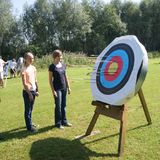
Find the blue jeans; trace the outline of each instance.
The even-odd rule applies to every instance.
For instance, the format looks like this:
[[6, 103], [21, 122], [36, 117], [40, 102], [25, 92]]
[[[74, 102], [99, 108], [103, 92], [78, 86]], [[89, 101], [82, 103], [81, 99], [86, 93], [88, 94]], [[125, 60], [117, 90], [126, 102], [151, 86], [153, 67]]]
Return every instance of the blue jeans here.
[[33, 96], [33, 101], [30, 101], [28, 93], [24, 90], [23, 91], [24, 106], [25, 110], [24, 112], [24, 116], [27, 130], [31, 130], [32, 128], [32, 112], [35, 99], [35, 97], [34, 92], [31, 92]]
[[66, 113], [66, 100], [67, 90], [65, 89], [61, 90], [58, 90], [56, 91], [57, 95], [57, 97], [54, 97], [55, 101], [55, 125], [58, 127], [62, 125], [67, 124]]

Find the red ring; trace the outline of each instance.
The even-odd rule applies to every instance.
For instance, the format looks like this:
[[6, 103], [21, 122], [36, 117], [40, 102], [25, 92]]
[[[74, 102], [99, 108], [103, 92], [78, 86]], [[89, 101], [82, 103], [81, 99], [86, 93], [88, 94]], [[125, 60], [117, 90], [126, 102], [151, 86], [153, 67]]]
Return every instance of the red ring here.
[[[112, 81], [116, 79], [119, 75], [121, 71], [123, 66], [123, 62], [120, 56], [116, 56], [112, 57], [110, 61], [109, 62], [108, 64], [107, 62], [104, 72], [104, 76], [107, 81]], [[108, 71], [112, 63], [117, 63], [118, 65], [118, 67], [116, 71], [112, 74], [111, 75]]]

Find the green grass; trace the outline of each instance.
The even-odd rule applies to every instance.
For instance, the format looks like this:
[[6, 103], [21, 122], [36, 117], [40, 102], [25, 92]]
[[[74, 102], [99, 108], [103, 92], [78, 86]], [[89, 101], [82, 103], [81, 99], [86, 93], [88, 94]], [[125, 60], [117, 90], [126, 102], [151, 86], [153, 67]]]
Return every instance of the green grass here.
[[[40, 91], [40, 97], [36, 99], [33, 115], [33, 122], [39, 124], [40, 128], [38, 134], [31, 134], [27, 132], [24, 127], [23, 110], [24, 112], [22, 94], [21, 96], [22, 88], [21, 79], [9, 79], [6, 88], [0, 90], [1, 103], [0, 104], [0, 160], [80, 160], [115, 160], [119, 159], [115, 156], [117, 153], [118, 134], [119, 128], [119, 122], [115, 120], [102, 116], [98, 120], [94, 130], [100, 130], [102, 133], [79, 140], [75, 140], [74, 137], [84, 133], [90, 121], [95, 109], [91, 104], [92, 98], [90, 89], [89, 76], [86, 74], [92, 71], [92, 67], [76, 67], [74, 68], [68, 68], [68, 74], [71, 82], [72, 94], [68, 96], [67, 109], [68, 120], [73, 124], [73, 128], [66, 128], [63, 130], [59, 130], [52, 127], [53, 123], [53, 111], [54, 107], [50, 89], [48, 83], [48, 75], [47, 70], [39, 71], [38, 75]], [[152, 119], [153, 124], [148, 127], [141, 105], [137, 96], [128, 103], [129, 107], [127, 131], [124, 157], [121, 159], [134, 160], [156, 160], [160, 159], [160, 115], [160, 62], [159, 59], [150, 60], [147, 78], [143, 86], [144, 93]]]

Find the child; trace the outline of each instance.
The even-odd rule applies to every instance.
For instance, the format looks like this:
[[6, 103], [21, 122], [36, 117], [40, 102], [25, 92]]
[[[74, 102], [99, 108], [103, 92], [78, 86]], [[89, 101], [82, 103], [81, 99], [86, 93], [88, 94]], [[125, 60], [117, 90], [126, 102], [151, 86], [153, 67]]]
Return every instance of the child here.
[[55, 126], [60, 129], [61, 129], [65, 128], [62, 126], [66, 126], [70, 127], [73, 125], [67, 122], [66, 113], [66, 98], [67, 90], [68, 88], [68, 93], [72, 92], [71, 91], [69, 84], [68, 77], [67, 79], [66, 72], [66, 68], [64, 64], [62, 64], [62, 52], [59, 50], [55, 50], [53, 53], [53, 62], [49, 67], [49, 81], [51, 88], [52, 92], [55, 102]]
[[23, 92], [24, 105], [25, 109], [25, 114], [24, 112], [26, 126], [27, 130], [31, 132], [35, 132], [37, 131], [36, 126], [33, 126], [32, 123], [32, 112], [35, 99], [36, 98], [34, 97], [39, 95], [38, 90], [37, 78], [36, 73], [36, 69], [32, 64], [34, 57], [32, 53], [26, 53], [24, 56], [24, 68], [23, 68], [21, 73], [23, 86], [24, 87]]

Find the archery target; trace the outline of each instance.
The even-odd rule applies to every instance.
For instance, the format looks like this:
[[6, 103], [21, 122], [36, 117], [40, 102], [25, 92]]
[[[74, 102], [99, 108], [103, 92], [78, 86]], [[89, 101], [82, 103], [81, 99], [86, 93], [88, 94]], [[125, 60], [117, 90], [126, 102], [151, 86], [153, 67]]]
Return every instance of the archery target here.
[[115, 105], [120, 105], [124, 104], [127, 100], [134, 96], [139, 90], [145, 79], [147, 71], [148, 61], [147, 53], [144, 47], [138, 40], [135, 36], [123, 36], [118, 38], [117, 38], [110, 44], [106, 47], [98, 57], [95, 64], [91, 79], [91, 86], [93, 97], [95, 100], [103, 102], [108, 104]]

